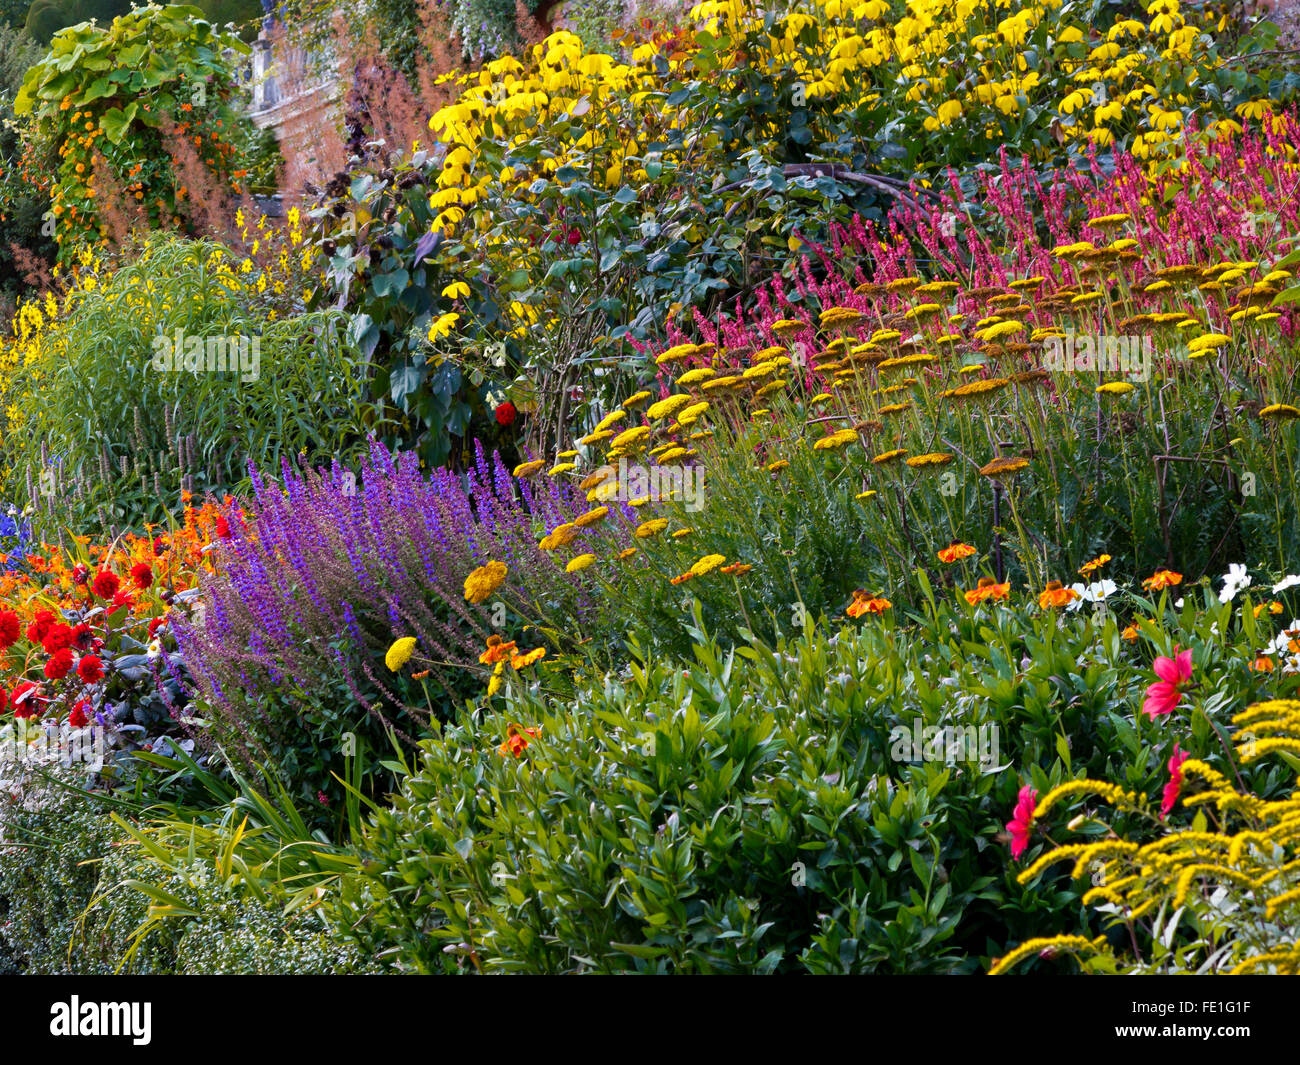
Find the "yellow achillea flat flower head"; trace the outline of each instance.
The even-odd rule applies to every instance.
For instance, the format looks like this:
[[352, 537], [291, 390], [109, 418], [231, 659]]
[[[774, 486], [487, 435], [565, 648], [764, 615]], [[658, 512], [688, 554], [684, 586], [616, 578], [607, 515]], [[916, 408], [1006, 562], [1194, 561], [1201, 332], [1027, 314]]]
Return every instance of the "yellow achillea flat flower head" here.
[[387, 651], [385, 658], [385, 663], [388, 669], [393, 672], [398, 672], [408, 663], [413, 654], [417, 641], [415, 637], [404, 637], [396, 640]]
[[498, 588], [505, 579], [508, 569], [505, 563], [497, 561], [490, 561], [471, 572], [464, 582], [464, 598], [471, 603], [481, 603]]

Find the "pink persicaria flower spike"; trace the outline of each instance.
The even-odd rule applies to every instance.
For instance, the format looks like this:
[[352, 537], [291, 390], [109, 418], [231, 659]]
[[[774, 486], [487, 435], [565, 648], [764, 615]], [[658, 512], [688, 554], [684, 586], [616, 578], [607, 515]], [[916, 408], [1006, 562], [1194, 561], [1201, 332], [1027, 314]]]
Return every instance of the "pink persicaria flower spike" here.
[[1183, 781], [1182, 765], [1189, 757], [1188, 752], [1182, 752], [1176, 741], [1172, 756], [1167, 763], [1170, 774], [1170, 779], [1165, 785], [1163, 791], [1161, 813], [1161, 821], [1173, 809], [1180, 795]]
[[1176, 656], [1172, 658], [1162, 656], [1156, 658], [1153, 669], [1161, 679], [1148, 687], [1142, 709], [1151, 719], [1169, 714], [1178, 706], [1182, 696], [1182, 688], [1192, 677], [1192, 649], [1177, 653], [1176, 647]]
[[1019, 859], [1028, 845], [1033, 821], [1033, 816], [1037, 801], [1037, 790], [1025, 784], [1020, 790], [1012, 820], [1005, 826], [1011, 837], [1011, 851], [1013, 859]]

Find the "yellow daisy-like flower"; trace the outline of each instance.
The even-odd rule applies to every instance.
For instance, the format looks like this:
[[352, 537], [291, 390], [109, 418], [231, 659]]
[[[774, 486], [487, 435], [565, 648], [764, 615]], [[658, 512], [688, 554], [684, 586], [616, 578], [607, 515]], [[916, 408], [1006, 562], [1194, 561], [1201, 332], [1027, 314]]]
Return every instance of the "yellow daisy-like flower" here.
[[954, 461], [954, 455], [946, 453], [927, 453], [905, 459], [905, 464], [912, 468], [940, 467]]
[[568, 562], [565, 568], [567, 573], [577, 573], [589, 567], [596, 562], [596, 556], [591, 553], [585, 553], [577, 556]]
[[445, 286], [441, 291], [441, 295], [446, 298], [453, 300], [464, 297], [468, 297], [471, 293], [471, 288], [465, 281], [455, 281]]
[[1231, 337], [1223, 334], [1215, 333], [1209, 333], [1192, 339], [1188, 344], [1189, 352], [1213, 351], [1232, 342]]
[[416, 637], [404, 637], [395, 640], [388, 650], [385, 657], [385, 663], [388, 669], [393, 672], [398, 672], [408, 663], [414, 652], [417, 642]]
[[819, 322], [823, 329], [844, 329], [851, 328], [861, 322], [865, 316], [861, 311], [852, 308], [836, 306], [823, 310], [820, 315]]
[[471, 572], [464, 582], [464, 597], [467, 601], [477, 604], [482, 602], [497, 589], [505, 579], [508, 569], [507, 564], [497, 561], [490, 561]]
[[789, 319], [781, 319], [772, 323], [770, 327], [771, 332], [784, 338], [795, 334], [809, 327], [807, 322]]
[[700, 401], [685, 408], [678, 414], [678, 424], [684, 426], [688, 426], [692, 424], [704, 413], [711, 407], [709, 401]]
[[722, 391], [735, 385], [741, 381], [740, 377], [736, 375], [727, 375], [704, 382], [701, 387], [705, 392]]
[[626, 418], [627, 412], [621, 409], [608, 414], [598, 422], [593, 431], [602, 431], [608, 429], [616, 423]]
[[1000, 321], [979, 330], [974, 334], [976, 339], [983, 342], [990, 342], [1002, 337], [1024, 331], [1025, 327], [1023, 323], [1016, 321]]
[[1300, 409], [1287, 404], [1275, 403], [1260, 409], [1259, 416], [1262, 418], [1282, 420], [1292, 420], [1300, 417]]
[[1012, 475], [1028, 467], [1030, 463], [1028, 459], [1018, 456], [998, 457], [979, 469], [980, 474], [989, 477], [1002, 477]]
[[942, 309], [940, 305], [936, 303], [924, 303], [911, 308], [904, 313], [904, 320], [921, 320], [939, 313]]
[[897, 292], [909, 292], [921, 285], [921, 278], [908, 276], [890, 281], [885, 286], [887, 291], [892, 293]]
[[449, 312], [434, 320], [430, 325], [427, 336], [430, 342], [434, 342], [447, 336], [451, 333], [460, 317], [457, 313]]
[[970, 381], [955, 388], [943, 392], [944, 397], [959, 399], [986, 396], [998, 391], [1008, 386], [1010, 381], [1004, 378], [989, 378], [978, 380]]
[[1135, 386], [1127, 382], [1109, 382], [1096, 387], [1095, 391], [1099, 394], [1121, 395], [1126, 394], [1135, 390]]
[[614, 468], [607, 465], [599, 468], [582, 480], [577, 487], [582, 491], [588, 491], [617, 476]]
[[571, 523], [564, 523], [553, 530], [539, 542], [539, 549], [548, 552], [567, 545], [575, 539], [577, 534], [577, 528]]
[[682, 360], [696, 353], [697, 345], [688, 343], [673, 347], [665, 351], [656, 357], [656, 363], [660, 365]]

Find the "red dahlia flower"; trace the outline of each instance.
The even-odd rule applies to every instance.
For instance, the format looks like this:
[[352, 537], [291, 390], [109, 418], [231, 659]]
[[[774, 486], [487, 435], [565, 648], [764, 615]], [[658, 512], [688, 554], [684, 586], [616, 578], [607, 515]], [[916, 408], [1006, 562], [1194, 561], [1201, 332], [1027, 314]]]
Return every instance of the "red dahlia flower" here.
[[80, 660], [77, 667], [78, 676], [87, 684], [92, 684], [102, 680], [105, 674], [100, 658], [94, 655], [85, 655]]
[[42, 646], [47, 653], [52, 654], [71, 646], [74, 640], [74, 630], [69, 626], [63, 623], [55, 623], [49, 627], [42, 642]]
[[153, 570], [149, 564], [145, 562], [141, 562], [133, 566], [130, 572], [131, 578], [138, 589], [147, 589], [152, 585], [154, 578]]
[[517, 416], [517, 409], [511, 402], [506, 401], [496, 407], [494, 413], [496, 420], [500, 426], [507, 427], [513, 424]]
[[74, 728], [78, 728], [85, 727], [89, 722], [88, 712], [90, 709], [90, 703], [86, 700], [80, 700], [69, 713], [68, 724]]
[[27, 626], [26, 633], [28, 640], [34, 643], [42, 643], [50, 628], [55, 622], [55, 615], [50, 610], [38, 610], [35, 615], [32, 622]]
[[54, 653], [47, 661], [44, 668], [44, 675], [51, 680], [59, 680], [66, 676], [71, 670], [73, 666], [73, 652], [67, 648], [63, 648]]
[[93, 587], [96, 594], [102, 598], [109, 599], [115, 595], [120, 587], [120, 578], [108, 569], [101, 569], [96, 575], [93, 582]]
[[16, 718], [34, 717], [39, 715], [39, 684], [31, 681], [23, 681], [15, 687], [10, 696], [10, 703]]
[[6, 649], [18, 640], [21, 629], [20, 621], [17, 615], [11, 611], [5, 610], [0, 612], [0, 650]]

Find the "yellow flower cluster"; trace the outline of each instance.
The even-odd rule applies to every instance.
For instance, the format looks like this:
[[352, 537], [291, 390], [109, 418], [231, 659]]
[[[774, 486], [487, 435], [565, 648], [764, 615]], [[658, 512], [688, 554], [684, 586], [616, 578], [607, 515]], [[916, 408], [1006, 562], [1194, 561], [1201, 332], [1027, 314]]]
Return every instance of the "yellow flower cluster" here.
[[[1037, 859], [1018, 876], [1026, 884], [1056, 862], [1072, 861], [1074, 878], [1090, 877], [1094, 886], [1082, 897], [1085, 904], [1102, 905], [1119, 921], [1130, 922], [1166, 906], [1173, 911], [1217, 890], [1226, 896], [1217, 909], [1254, 915], [1261, 935], [1241, 944], [1228, 963], [1233, 974], [1262, 971], [1300, 974], [1300, 946], [1285, 931], [1300, 922], [1300, 786], [1287, 798], [1270, 801], [1237, 790], [1221, 773], [1197, 758], [1181, 762], [1182, 787], [1189, 790], [1194, 780], [1204, 787], [1183, 797], [1184, 806], [1201, 808], [1190, 830], [1171, 830], [1144, 846], [1114, 837], [1093, 843], [1060, 845]], [[1233, 717], [1238, 757], [1246, 764], [1270, 754], [1300, 754], [1300, 700], [1274, 700], [1253, 705]], [[1040, 950], [1056, 949], [1108, 954], [1104, 942], [1080, 943], [1079, 937], [1067, 936], [1030, 941], [998, 962], [990, 971], [999, 974]], [[1053, 790], [1037, 805], [1036, 819], [1069, 795], [1091, 793], [1129, 805], [1134, 797], [1110, 784], [1082, 779]], [[1276, 927], [1276, 936], [1267, 934], [1267, 923]]]

